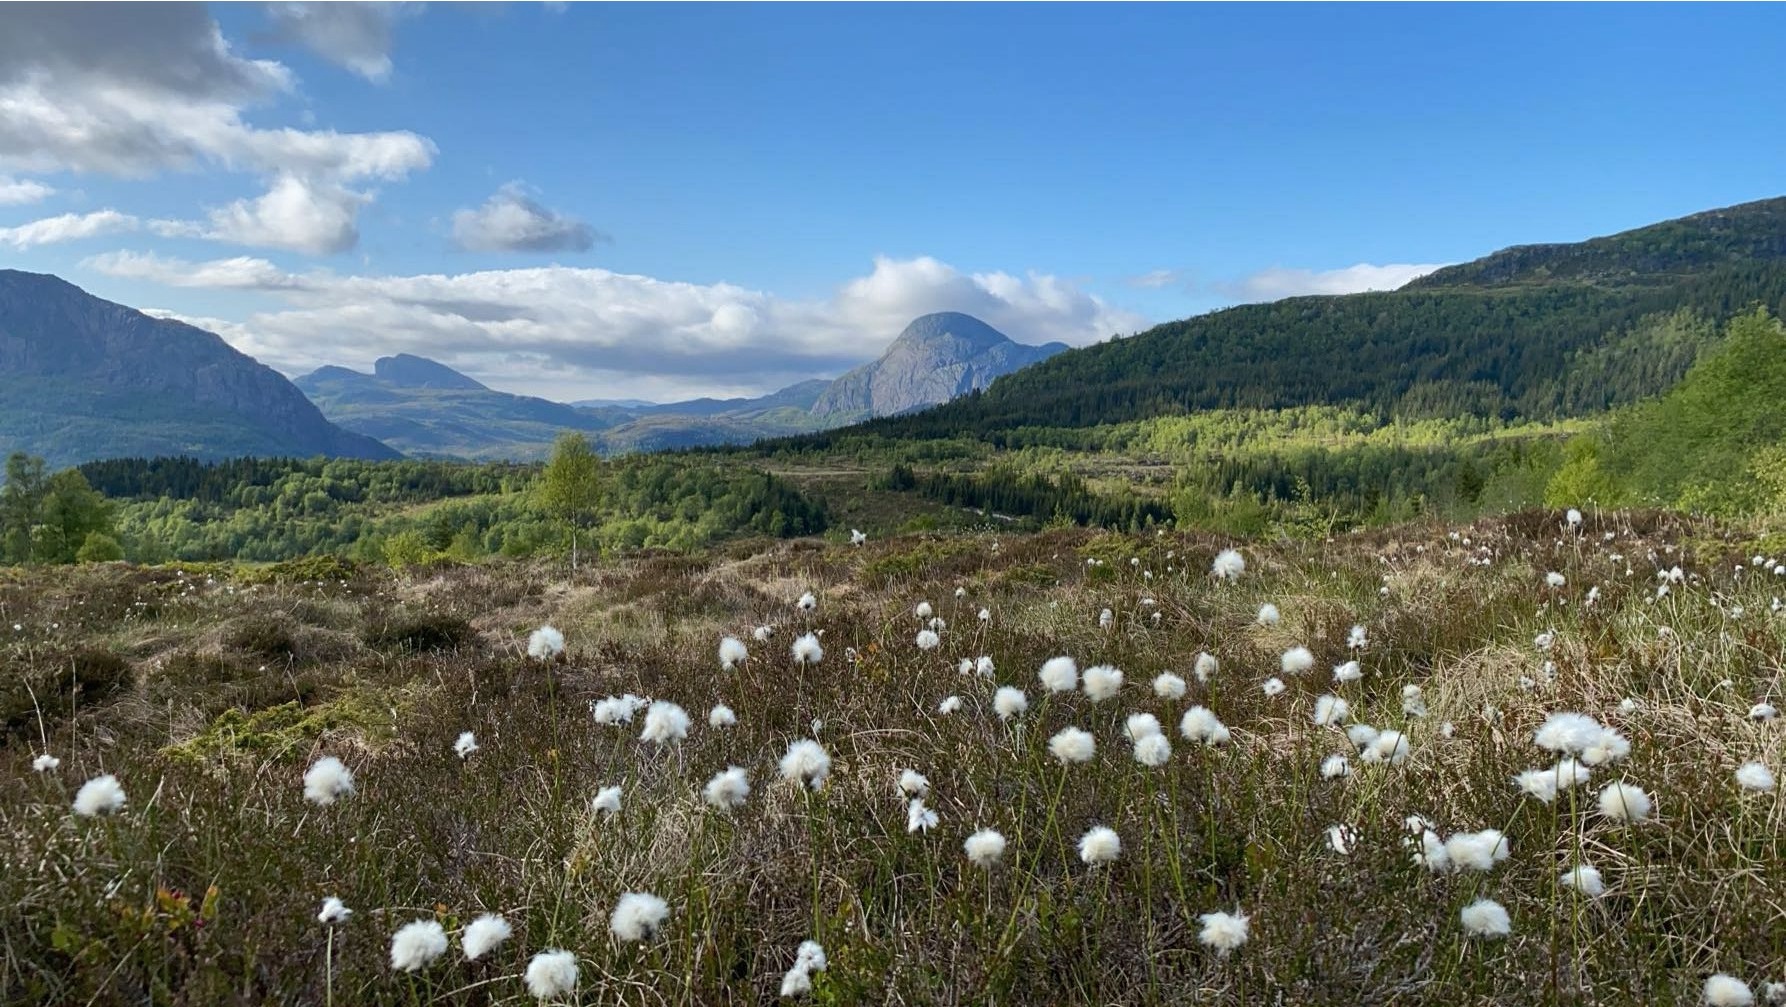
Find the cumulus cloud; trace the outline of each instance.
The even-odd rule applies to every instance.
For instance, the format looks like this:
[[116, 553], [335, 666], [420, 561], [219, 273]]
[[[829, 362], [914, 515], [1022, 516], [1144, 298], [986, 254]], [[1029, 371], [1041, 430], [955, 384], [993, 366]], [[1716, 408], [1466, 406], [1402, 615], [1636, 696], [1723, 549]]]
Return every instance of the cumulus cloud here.
[[1377, 264], [1361, 263], [1349, 267], [1323, 271], [1275, 267], [1260, 271], [1235, 282], [1217, 285], [1218, 292], [1242, 301], [1259, 302], [1304, 295], [1332, 295], [1396, 289], [1414, 279], [1440, 268], [1445, 264]]
[[55, 190], [50, 186], [28, 179], [17, 179], [0, 175], [0, 206], [13, 205], [23, 205], [38, 202], [53, 194]]
[[935, 259], [877, 259], [870, 274], [847, 282], [827, 300], [793, 300], [729, 284], [690, 284], [598, 269], [560, 266], [411, 276], [348, 276], [321, 270], [291, 273], [266, 260], [247, 257], [192, 263], [141, 253], [118, 252], [91, 258], [83, 265], [109, 275], [185, 288], [229, 290], [262, 294], [274, 303], [241, 319], [210, 326], [247, 352], [291, 374], [329, 363], [363, 367], [376, 357], [401, 351], [429, 355], [499, 387], [562, 398], [650, 395], [755, 394], [809, 377], [834, 375], [878, 355], [914, 316], [953, 309], [977, 315], [1018, 341], [1084, 344], [1137, 328], [1144, 321], [1050, 275], [967, 274]]
[[[303, 251], [334, 251], [353, 243], [353, 219], [371, 195], [348, 187], [372, 179], [394, 180], [430, 166], [436, 149], [428, 139], [406, 131], [354, 133], [254, 126], [245, 117], [249, 110], [292, 94], [296, 82], [288, 69], [276, 61], [247, 59], [234, 52], [202, 5], [167, 4], [95, 5], [0, 5], [0, 170], [64, 171], [144, 178], [167, 170], [217, 170], [258, 174], [268, 180], [264, 197], [216, 209], [209, 228], [189, 227], [189, 232], [228, 241]], [[320, 224], [287, 214], [302, 198], [326, 213]]]
[[533, 199], [519, 182], [511, 182], [501, 188], [479, 207], [459, 210], [452, 215], [454, 242], [463, 249], [478, 251], [554, 252], [570, 251], [587, 252], [601, 236], [587, 223], [551, 210]]
[[69, 213], [42, 219], [11, 227], [0, 227], [0, 245], [8, 245], [21, 250], [40, 245], [60, 243], [106, 234], [135, 230], [140, 226], [140, 221], [135, 217], [108, 209], [83, 214]]
[[374, 2], [350, 3], [274, 2], [265, 5], [266, 14], [273, 27], [272, 38], [300, 44], [326, 59], [372, 81], [386, 81], [393, 68], [390, 54], [395, 22], [420, 6], [416, 4]]

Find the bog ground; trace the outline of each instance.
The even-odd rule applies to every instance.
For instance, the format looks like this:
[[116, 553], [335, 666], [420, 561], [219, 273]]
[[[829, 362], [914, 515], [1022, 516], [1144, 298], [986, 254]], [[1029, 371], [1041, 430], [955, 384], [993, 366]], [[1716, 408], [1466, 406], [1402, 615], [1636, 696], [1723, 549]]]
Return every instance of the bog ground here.
[[[1305, 543], [1254, 544], [1194, 536], [1066, 531], [732, 544], [698, 556], [645, 556], [582, 568], [516, 562], [374, 571], [317, 559], [272, 567], [93, 567], [0, 573], [0, 830], [0, 1000], [10, 1004], [520, 1003], [743, 1004], [789, 996], [821, 1003], [1738, 1004], [1785, 996], [1786, 816], [1772, 777], [1783, 770], [1781, 544], [1661, 515], [1527, 513], [1466, 527], [1420, 526]], [[1236, 545], [1246, 565], [1232, 580], [1211, 572], [1218, 552]], [[316, 771], [331, 756], [352, 774], [351, 791]], [[725, 670], [719, 648], [729, 635], [749, 652]], [[124, 800], [95, 789], [76, 791], [110, 773]], [[318, 919], [331, 897], [352, 914]]]

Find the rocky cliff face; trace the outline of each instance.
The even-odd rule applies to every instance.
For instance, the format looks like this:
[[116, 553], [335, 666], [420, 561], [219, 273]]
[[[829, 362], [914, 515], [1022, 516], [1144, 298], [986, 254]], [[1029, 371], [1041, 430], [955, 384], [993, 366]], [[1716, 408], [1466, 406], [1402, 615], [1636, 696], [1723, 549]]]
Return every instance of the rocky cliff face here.
[[147, 454], [188, 454], [212, 459], [246, 454], [303, 456], [396, 457], [396, 453], [377, 441], [336, 428], [283, 376], [230, 347], [216, 335], [176, 321], [159, 319], [93, 296], [58, 277], [0, 269], [0, 442], [64, 465], [97, 458]]
[[1060, 343], [1033, 346], [1017, 343], [978, 319], [962, 313], [946, 312], [922, 316], [910, 323], [880, 359], [851, 371], [834, 381], [811, 408], [815, 416], [854, 418], [891, 415], [938, 404], [989, 385], [995, 378], [1027, 366], [1068, 348]]

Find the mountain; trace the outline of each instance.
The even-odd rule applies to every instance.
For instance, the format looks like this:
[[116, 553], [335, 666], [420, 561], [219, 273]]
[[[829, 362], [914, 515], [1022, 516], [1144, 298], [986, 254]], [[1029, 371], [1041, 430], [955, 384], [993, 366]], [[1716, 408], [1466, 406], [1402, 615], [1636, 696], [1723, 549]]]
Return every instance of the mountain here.
[[727, 414], [760, 413], [768, 410], [789, 408], [808, 411], [833, 382], [825, 379], [812, 379], [800, 382], [760, 397], [723, 399], [703, 398], [660, 404], [647, 403], [638, 408], [638, 412], [689, 416], [713, 416]]
[[398, 453], [374, 439], [336, 427], [283, 376], [230, 347], [221, 337], [178, 321], [157, 318], [96, 297], [55, 276], [0, 269], [0, 447], [42, 456], [54, 468], [100, 458], [182, 455], [213, 459], [250, 455], [265, 456], [392, 458]]
[[815, 416], [847, 418], [895, 415], [942, 403], [988, 386], [994, 379], [1046, 359], [1068, 348], [1058, 342], [1039, 346], [1021, 345], [975, 317], [953, 311], [923, 315], [909, 324], [880, 359], [850, 371], [832, 383], [810, 408]]
[[[1087, 427], [1222, 408], [1278, 409], [1312, 405], [1356, 406], [1389, 418], [1476, 417], [1547, 419], [1590, 414], [1661, 393], [1679, 380], [1708, 341], [1695, 334], [1758, 303], [1778, 313], [1786, 306], [1786, 198], [1716, 210], [1585, 242], [1509, 249], [1444, 270], [1391, 292], [1299, 297], [1231, 308], [1159, 326], [1134, 336], [1065, 352], [998, 380], [985, 390], [920, 413], [870, 421], [859, 432], [887, 438], [971, 438], [1005, 440], [1004, 432], [1025, 428]], [[836, 442], [833, 432], [810, 441], [814, 448]]]
[[439, 362], [404, 354], [377, 359], [372, 374], [329, 365], [297, 379], [295, 383], [333, 422], [414, 455], [454, 457], [485, 460], [508, 459], [528, 460], [545, 457], [555, 437], [567, 429], [597, 435], [628, 417], [624, 411], [583, 409], [543, 399], [495, 391]]

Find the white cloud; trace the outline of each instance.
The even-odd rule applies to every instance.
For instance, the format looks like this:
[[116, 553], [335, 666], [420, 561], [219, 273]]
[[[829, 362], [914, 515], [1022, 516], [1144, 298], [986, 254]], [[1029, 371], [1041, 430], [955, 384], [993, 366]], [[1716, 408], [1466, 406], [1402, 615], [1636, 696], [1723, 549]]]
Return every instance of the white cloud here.
[[393, 69], [390, 54], [394, 25], [399, 18], [419, 8], [419, 4], [369, 2], [355, 3], [326, 3], [291, 2], [267, 4], [265, 8], [276, 38], [297, 42], [321, 56], [372, 81], [385, 81]]
[[1128, 286], [1144, 289], [1158, 289], [1179, 284], [1183, 281], [1179, 271], [1168, 269], [1156, 269], [1146, 273], [1127, 278], [1125, 282]]
[[1235, 282], [1217, 285], [1221, 293], [1246, 302], [1260, 302], [1305, 295], [1333, 295], [1397, 289], [1414, 279], [1440, 268], [1445, 264], [1379, 264], [1360, 263], [1349, 267], [1324, 271], [1275, 267], [1260, 271]]
[[445, 275], [347, 276], [319, 270], [295, 273], [250, 256], [192, 264], [151, 254], [120, 252], [91, 258], [83, 264], [105, 274], [179, 287], [257, 292], [275, 300], [267, 308], [213, 327], [241, 349], [291, 374], [330, 364], [365, 367], [377, 356], [406, 351], [439, 359], [497, 387], [562, 398], [632, 397], [649, 388], [652, 394], [747, 394], [773, 390], [800, 378], [833, 375], [878, 355], [913, 317], [932, 311], [953, 310], [973, 313], [1020, 342], [1063, 341], [1081, 345], [1140, 327], [1143, 321], [1052, 275], [965, 274], [935, 259], [876, 259], [871, 273], [847, 283], [825, 300], [795, 301], [729, 284], [689, 284], [597, 269], [554, 266]]
[[141, 225], [137, 218], [110, 209], [81, 214], [69, 213], [42, 219], [11, 227], [0, 227], [0, 242], [21, 250], [40, 245], [59, 243], [106, 234], [135, 230]]
[[24, 205], [40, 201], [53, 194], [56, 190], [49, 186], [29, 179], [17, 179], [0, 175], [0, 206], [13, 205]]
[[511, 182], [501, 188], [478, 208], [457, 210], [453, 215], [453, 234], [456, 245], [467, 250], [533, 252], [588, 251], [601, 236], [587, 223], [549, 209], [532, 198], [519, 182]]
[[[117, 6], [8, 4], [0, 7], [0, 169], [94, 173], [143, 178], [168, 170], [218, 170], [259, 174], [269, 181], [265, 196], [216, 209], [210, 228], [189, 227], [189, 232], [241, 243], [297, 250], [340, 250], [357, 236], [353, 221], [371, 194], [347, 187], [370, 179], [398, 179], [429, 166], [437, 150], [428, 139], [406, 131], [357, 133], [258, 127], [244, 119], [249, 110], [292, 93], [296, 84], [289, 70], [277, 61], [244, 59], [234, 52], [201, 5], [158, 4]], [[304, 199], [325, 215], [320, 223], [287, 212]]]

